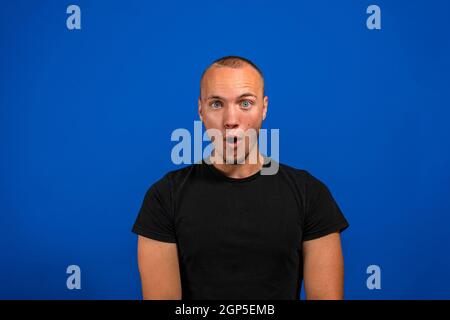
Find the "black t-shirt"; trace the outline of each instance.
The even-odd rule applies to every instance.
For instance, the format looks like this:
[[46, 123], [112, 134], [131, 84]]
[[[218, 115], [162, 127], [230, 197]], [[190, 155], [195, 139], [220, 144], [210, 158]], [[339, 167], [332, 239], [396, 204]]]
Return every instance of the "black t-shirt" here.
[[280, 163], [278, 172], [274, 175], [261, 175], [260, 171], [248, 177], [240, 179], [227, 177], [215, 166], [201, 162], [168, 173], [148, 189], [132, 231], [140, 235], [160, 241], [177, 243], [182, 289], [182, 299], [299, 299], [303, 273], [302, 242], [346, 229], [349, 225], [328, 189], [322, 182], [307, 172]]

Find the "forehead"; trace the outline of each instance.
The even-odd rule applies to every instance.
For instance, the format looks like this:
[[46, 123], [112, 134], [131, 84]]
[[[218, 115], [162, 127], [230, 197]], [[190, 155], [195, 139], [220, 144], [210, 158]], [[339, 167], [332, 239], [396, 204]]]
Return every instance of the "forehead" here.
[[256, 95], [262, 93], [263, 83], [261, 75], [252, 67], [248, 65], [237, 68], [233, 68], [224, 66], [212, 66], [206, 71], [201, 82], [201, 92], [202, 98], [206, 98], [206, 95], [212, 95], [229, 96], [238, 95], [244, 92], [250, 91]]

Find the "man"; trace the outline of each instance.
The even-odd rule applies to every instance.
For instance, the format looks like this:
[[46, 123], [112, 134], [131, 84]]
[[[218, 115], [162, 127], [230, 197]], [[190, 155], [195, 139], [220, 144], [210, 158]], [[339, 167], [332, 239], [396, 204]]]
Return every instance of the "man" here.
[[[303, 279], [307, 299], [343, 299], [344, 266], [339, 233], [348, 227], [348, 223], [325, 185], [306, 171], [293, 168], [279, 163], [277, 174], [263, 175], [261, 170], [275, 161], [259, 153], [258, 144], [239, 133], [254, 130], [258, 132], [267, 113], [268, 98], [264, 93], [264, 78], [259, 68], [250, 61], [241, 57], [229, 56], [217, 60], [208, 67], [201, 78], [198, 112], [206, 130], [215, 129], [223, 134], [223, 141], [216, 138], [214, 151], [207, 160], [168, 173], [148, 189], [133, 229], [138, 235], [138, 261], [144, 299], [299, 299], [301, 284]], [[238, 146], [244, 146], [243, 156], [237, 152]], [[248, 160], [256, 153], [255, 161]]]

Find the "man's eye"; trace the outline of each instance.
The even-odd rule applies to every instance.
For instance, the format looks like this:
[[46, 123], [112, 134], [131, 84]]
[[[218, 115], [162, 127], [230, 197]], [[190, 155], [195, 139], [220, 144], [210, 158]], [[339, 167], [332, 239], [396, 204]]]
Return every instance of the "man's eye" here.
[[244, 100], [241, 102], [241, 106], [244, 108], [249, 108], [253, 103], [253, 101], [248, 100]]
[[219, 101], [214, 101], [211, 103], [211, 107], [214, 108], [220, 108], [222, 105], [223, 104]]

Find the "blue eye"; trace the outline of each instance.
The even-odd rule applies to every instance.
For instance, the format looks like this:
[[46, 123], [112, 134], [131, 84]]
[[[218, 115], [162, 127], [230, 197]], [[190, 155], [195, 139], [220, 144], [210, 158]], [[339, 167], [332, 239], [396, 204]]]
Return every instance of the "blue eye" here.
[[253, 103], [252, 101], [248, 100], [244, 100], [241, 102], [241, 106], [244, 108], [249, 108]]
[[211, 107], [216, 109], [221, 107], [222, 105], [223, 104], [219, 101], [213, 101], [210, 106], [211, 106]]

